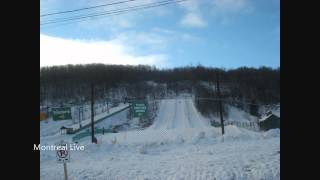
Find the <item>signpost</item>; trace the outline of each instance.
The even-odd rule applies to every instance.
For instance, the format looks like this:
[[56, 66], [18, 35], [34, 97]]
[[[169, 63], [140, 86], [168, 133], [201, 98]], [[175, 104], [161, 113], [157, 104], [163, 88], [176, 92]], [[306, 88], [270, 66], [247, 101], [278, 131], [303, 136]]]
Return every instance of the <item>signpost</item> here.
[[67, 164], [65, 163], [70, 162], [70, 152], [69, 154], [67, 143], [63, 141], [59, 142], [61, 143], [57, 143], [57, 147], [59, 147], [56, 152], [57, 157], [57, 161], [60, 163], [63, 163], [64, 169], [65, 180], [68, 180], [67, 168]]
[[62, 107], [60, 108], [53, 108], [52, 110], [53, 120], [57, 121], [58, 120], [71, 120], [72, 118], [71, 112], [71, 108], [69, 107]]
[[147, 108], [148, 110], [147, 103], [144, 101], [135, 101], [132, 103], [133, 111], [133, 116], [136, 117], [146, 117], [147, 113]]

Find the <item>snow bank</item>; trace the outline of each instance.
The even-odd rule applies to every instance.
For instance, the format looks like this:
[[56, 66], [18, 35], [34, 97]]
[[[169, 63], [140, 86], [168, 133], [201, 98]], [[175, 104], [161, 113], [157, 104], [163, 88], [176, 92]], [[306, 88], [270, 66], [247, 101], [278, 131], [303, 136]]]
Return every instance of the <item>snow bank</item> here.
[[[70, 179], [84, 180], [91, 179], [99, 180], [102, 179], [109, 179], [114, 180], [121, 179], [128, 180], [153, 179], [157, 180], [172, 179], [206, 179], [229, 180], [262, 179], [266, 179], [275, 180], [280, 179], [280, 156], [277, 152], [280, 144], [279, 138], [271, 138], [265, 139], [261, 138], [245, 140], [243, 139], [246, 132], [234, 127], [226, 127], [226, 134], [224, 143], [216, 140], [221, 136], [213, 138], [202, 131], [197, 132], [189, 139], [184, 136], [177, 136], [173, 138], [171, 143], [160, 142], [135, 144], [122, 144], [120, 140], [115, 144], [103, 140], [101, 144], [96, 145], [87, 140], [86, 150], [83, 152], [72, 152], [71, 157], [71, 161], [68, 165], [69, 175]], [[41, 156], [41, 168], [40, 173], [41, 179], [52, 180], [63, 178], [63, 169], [61, 165], [55, 162], [55, 156], [47, 153]], [[227, 140], [227, 136], [242, 137], [239, 139], [231, 138]]]
[[255, 117], [244, 111], [235, 107], [231, 106], [227, 106], [228, 112], [228, 117], [226, 119], [229, 121], [247, 122], [255, 122], [257, 119], [257, 117]]
[[267, 131], [263, 133], [263, 137], [265, 138], [269, 138], [278, 137], [280, 138], [280, 129], [276, 128], [278, 129], [272, 129]]

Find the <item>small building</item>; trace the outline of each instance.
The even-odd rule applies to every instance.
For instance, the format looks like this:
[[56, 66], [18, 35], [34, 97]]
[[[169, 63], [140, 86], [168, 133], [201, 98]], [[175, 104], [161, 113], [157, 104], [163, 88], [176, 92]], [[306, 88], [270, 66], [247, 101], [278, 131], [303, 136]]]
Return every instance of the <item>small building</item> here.
[[260, 130], [265, 131], [272, 129], [280, 128], [280, 117], [279, 117], [275, 115], [272, 112], [268, 112], [265, 117], [264, 117], [259, 120], [259, 124]]
[[73, 132], [73, 128], [68, 128], [64, 126], [63, 125], [60, 129], [61, 135], [64, 134], [71, 134]]

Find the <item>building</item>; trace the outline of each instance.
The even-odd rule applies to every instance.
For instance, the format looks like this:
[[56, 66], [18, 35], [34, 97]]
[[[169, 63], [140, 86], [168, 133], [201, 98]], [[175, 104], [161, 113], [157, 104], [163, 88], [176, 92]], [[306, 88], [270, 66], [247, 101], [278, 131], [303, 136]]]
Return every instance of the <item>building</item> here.
[[279, 117], [275, 115], [271, 112], [268, 112], [265, 117], [264, 117], [259, 120], [259, 124], [260, 130], [265, 131], [272, 129], [279, 128], [280, 128], [280, 117]]

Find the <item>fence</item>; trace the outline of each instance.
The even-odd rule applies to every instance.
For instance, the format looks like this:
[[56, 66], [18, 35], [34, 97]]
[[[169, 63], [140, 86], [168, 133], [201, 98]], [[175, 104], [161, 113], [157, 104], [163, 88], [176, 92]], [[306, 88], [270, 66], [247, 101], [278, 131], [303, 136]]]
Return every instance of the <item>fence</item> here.
[[[80, 106], [74, 107], [72, 111], [73, 111], [73, 116], [74, 122], [79, 121], [80, 118], [80, 122], [81, 121], [92, 118], [91, 117], [91, 109], [90, 105], [83, 105], [85, 106]], [[108, 111], [112, 107], [110, 103], [108, 105], [104, 104], [96, 104], [94, 107], [94, 115], [96, 116], [103, 113]]]
[[[230, 125], [234, 125], [238, 127], [243, 128], [250, 130], [256, 131], [260, 131], [260, 127], [259, 127], [258, 123], [254, 122], [249, 122], [233, 121], [225, 121], [224, 124], [225, 126]], [[215, 127], [219, 127], [221, 126], [220, 122], [213, 121], [212, 123], [211, 121], [211, 125]]]

